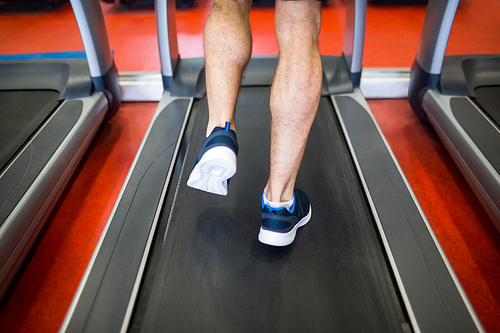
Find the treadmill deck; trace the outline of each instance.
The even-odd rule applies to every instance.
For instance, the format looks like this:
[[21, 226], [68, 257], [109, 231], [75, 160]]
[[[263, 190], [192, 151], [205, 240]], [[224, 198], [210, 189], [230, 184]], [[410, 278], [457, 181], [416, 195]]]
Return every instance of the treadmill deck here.
[[269, 164], [269, 87], [243, 87], [236, 110], [236, 122], [240, 153], [238, 157], [238, 171], [231, 181], [227, 198], [188, 188], [186, 182], [204, 137], [207, 114], [206, 99], [199, 101], [192, 114], [181, 148], [181, 157], [177, 163], [157, 231], [156, 237], [131, 331], [213, 332], [230, 331], [266, 332], [303, 331], [402, 331], [406, 324], [384, 257], [356, 172], [330, 100], [322, 97], [296, 184], [310, 196], [313, 213], [309, 224], [300, 229], [293, 244], [284, 248], [276, 248], [258, 243], [257, 236], [260, 225], [260, 206], [261, 194], [267, 180]]

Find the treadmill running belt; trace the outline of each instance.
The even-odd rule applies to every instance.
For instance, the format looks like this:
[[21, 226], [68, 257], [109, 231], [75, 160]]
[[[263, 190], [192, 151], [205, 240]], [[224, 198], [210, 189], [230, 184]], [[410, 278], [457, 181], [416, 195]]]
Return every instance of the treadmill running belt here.
[[196, 102], [187, 127], [173, 178], [168, 191], [130, 331], [135, 332], [282, 332], [290, 331], [389, 332], [404, 331], [407, 325], [386, 264], [348, 149], [329, 98], [322, 98], [310, 136], [296, 185], [309, 195], [312, 205], [312, 218], [308, 225], [300, 229], [293, 244], [284, 248], [275, 248], [258, 243], [257, 236], [260, 226], [261, 194], [268, 176], [269, 150], [269, 87], [243, 87], [240, 92], [236, 113], [237, 132], [240, 149], [237, 175], [231, 180], [228, 197], [212, 195], [187, 187], [186, 182], [205, 134], [207, 115], [206, 99]]
[[59, 92], [50, 90], [34, 91], [25, 90], [27, 91], [0, 91], [0, 170], [2, 170], [8, 162], [25, 142], [53, 111], [59, 103], [58, 99]]
[[498, 126], [500, 127], [500, 86], [484, 86], [473, 89], [476, 96], [475, 100]]

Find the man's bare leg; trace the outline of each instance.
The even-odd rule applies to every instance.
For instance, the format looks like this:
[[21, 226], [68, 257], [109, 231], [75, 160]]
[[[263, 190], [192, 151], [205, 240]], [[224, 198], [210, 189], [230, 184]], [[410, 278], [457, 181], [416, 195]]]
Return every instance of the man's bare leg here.
[[[249, 21], [249, 15], [251, 0], [216, 0], [206, 23], [204, 34], [205, 63], [209, 120], [206, 131], [207, 137], [203, 143], [196, 163], [186, 184], [193, 188], [215, 194], [226, 195], [229, 180], [235, 173], [237, 169], [237, 162], [238, 146], [236, 138], [234, 120], [234, 111], [242, 75], [251, 55], [251, 35]], [[223, 127], [222, 132], [220, 128], [215, 127]], [[226, 126], [227, 122], [231, 126]]]
[[321, 93], [322, 77], [321, 61], [318, 49], [318, 38], [321, 22], [321, 2], [316, 0], [300, 0], [296, 1], [276, 0], [275, 24], [279, 48], [279, 61], [272, 88], [270, 105], [272, 118], [271, 128], [271, 155], [270, 176], [264, 192], [267, 199], [274, 202], [283, 202], [292, 200], [296, 177], [300, 166], [310, 129], [316, 113]]
[[206, 73], [207, 96], [209, 108], [209, 120], [207, 128], [207, 136], [217, 126], [224, 127], [226, 122], [230, 122], [234, 130], [234, 111], [243, 72], [251, 56], [252, 40], [249, 22], [249, 14], [252, 0], [216, 0], [205, 25], [204, 36], [205, 65]]

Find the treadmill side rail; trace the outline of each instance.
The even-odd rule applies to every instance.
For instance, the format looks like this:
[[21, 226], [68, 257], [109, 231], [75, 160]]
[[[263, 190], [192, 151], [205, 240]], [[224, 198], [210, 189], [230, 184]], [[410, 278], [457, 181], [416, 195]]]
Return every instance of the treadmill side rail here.
[[[411, 106], [421, 119], [430, 122], [497, 228], [500, 232], [500, 177], [498, 157], [498, 96], [486, 89], [497, 88], [500, 83], [500, 59], [498, 55], [459, 55], [445, 56], [446, 47], [459, 0], [430, 0], [426, 12], [419, 48], [412, 71], [409, 93]], [[483, 96], [472, 101], [478, 91], [488, 91], [487, 97]]]
[[[7, 218], [0, 227], [0, 242], [13, 252], [3, 255], [2, 260], [7, 260], [0, 274], [0, 296], [7, 289], [15, 272], [19, 267], [53, 208], [107, 113], [111, 109], [116, 110], [120, 103], [120, 95], [117, 77], [107, 36], [102, 11], [98, 0], [71, 0], [87, 55], [88, 69], [82, 69], [81, 58], [62, 59], [60, 54], [56, 53], [53, 67], [47, 64], [51, 62], [48, 57], [38, 60], [29, 61], [28, 69], [22, 73], [22, 77], [19, 81], [9, 78], [14, 84], [11, 86], [0, 83], [0, 89], [11, 90], [28, 90], [33, 89], [46, 90], [57, 89], [61, 100], [71, 99], [76, 101], [60, 101], [63, 109], [66, 103], [82, 103], [81, 116], [72, 127], [71, 121], [65, 121], [70, 129], [61, 144], [49, 159], [43, 152], [47, 166], [37, 165], [36, 169], [30, 169], [30, 162], [24, 164], [33, 180], [32, 185], [23, 183], [25, 192], [11, 212], [6, 212]], [[19, 68], [11, 61], [6, 61], [0, 69], [16, 74]], [[51, 115], [43, 115], [43, 120], [35, 127], [40, 128], [50, 128]], [[18, 151], [31, 148], [36, 140], [23, 139]], [[36, 66], [37, 80], [31, 81], [27, 76]], [[4, 199], [10, 197], [16, 190], [2, 194]], [[101, 91], [99, 82], [100, 78], [107, 84]], [[15, 161], [19, 156], [8, 156], [10, 162]], [[51, 110], [53, 117], [57, 112], [55, 104]], [[44, 74], [53, 70], [61, 72]], [[24, 175], [18, 178], [21, 184]], [[28, 129], [34, 133], [38, 130]], [[2, 166], [3, 170], [8, 170]]]
[[483, 332], [482, 327], [441, 248], [393, 154], [374, 119], [360, 91], [356, 90], [354, 94], [331, 96], [335, 106], [365, 189], [397, 282], [415, 332]]
[[[433, 127], [476, 195], [498, 230], [500, 231], [500, 174], [498, 170], [498, 150], [495, 149], [500, 143], [498, 130], [490, 121], [469, 98], [460, 96], [443, 96], [434, 90], [430, 90], [424, 95], [423, 106]], [[477, 110], [473, 112], [467, 112], [469, 116], [483, 118], [486, 125], [478, 129], [481, 140], [475, 140], [469, 135], [456, 118], [450, 104], [454, 99], [467, 107]], [[485, 155], [478, 145], [489, 137], [493, 138], [489, 147], [489, 155]], [[496, 165], [492, 165], [492, 161], [496, 161]]]
[[[107, 109], [107, 100], [101, 92], [80, 100], [83, 102], [81, 115], [59, 146], [52, 153], [47, 163], [35, 176], [33, 182], [26, 187], [22, 197], [3, 223], [0, 229], [0, 236], [2, 252], [0, 275], [0, 296], [4, 293], [23, 261], [26, 255], [65, 187], [102, 122]], [[32, 149], [30, 144], [24, 149]], [[11, 165], [15, 167], [15, 161]], [[15, 194], [14, 190], [10, 195]], [[32, 141], [36, 141], [36, 136]]]
[[[64, 322], [60, 330], [62, 332], [113, 332], [126, 329], [131, 315], [155, 229], [163, 199], [170, 181], [171, 175], [191, 105], [193, 100], [171, 98], [170, 93], [165, 92], [134, 161], [101, 237]], [[150, 198], [158, 198], [152, 202]]]

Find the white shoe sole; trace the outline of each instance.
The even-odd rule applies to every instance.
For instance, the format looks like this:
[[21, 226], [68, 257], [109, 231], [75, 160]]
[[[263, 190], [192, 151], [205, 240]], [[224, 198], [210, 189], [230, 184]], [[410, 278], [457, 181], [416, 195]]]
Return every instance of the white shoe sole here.
[[297, 229], [307, 224], [312, 216], [312, 210], [310, 205], [309, 208], [309, 213], [300, 221], [296, 224], [292, 230], [287, 233], [283, 233], [275, 232], [264, 229], [261, 227], [258, 237], [259, 241], [262, 243], [273, 246], [286, 246], [291, 244], [294, 240], [296, 235]]
[[223, 146], [219, 146], [208, 150], [203, 155], [200, 161], [196, 165], [192, 171], [186, 185], [207, 192], [220, 195], [227, 195], [227, 180], [235, 174], [237, 169], [236, 154], [230, 148]]

